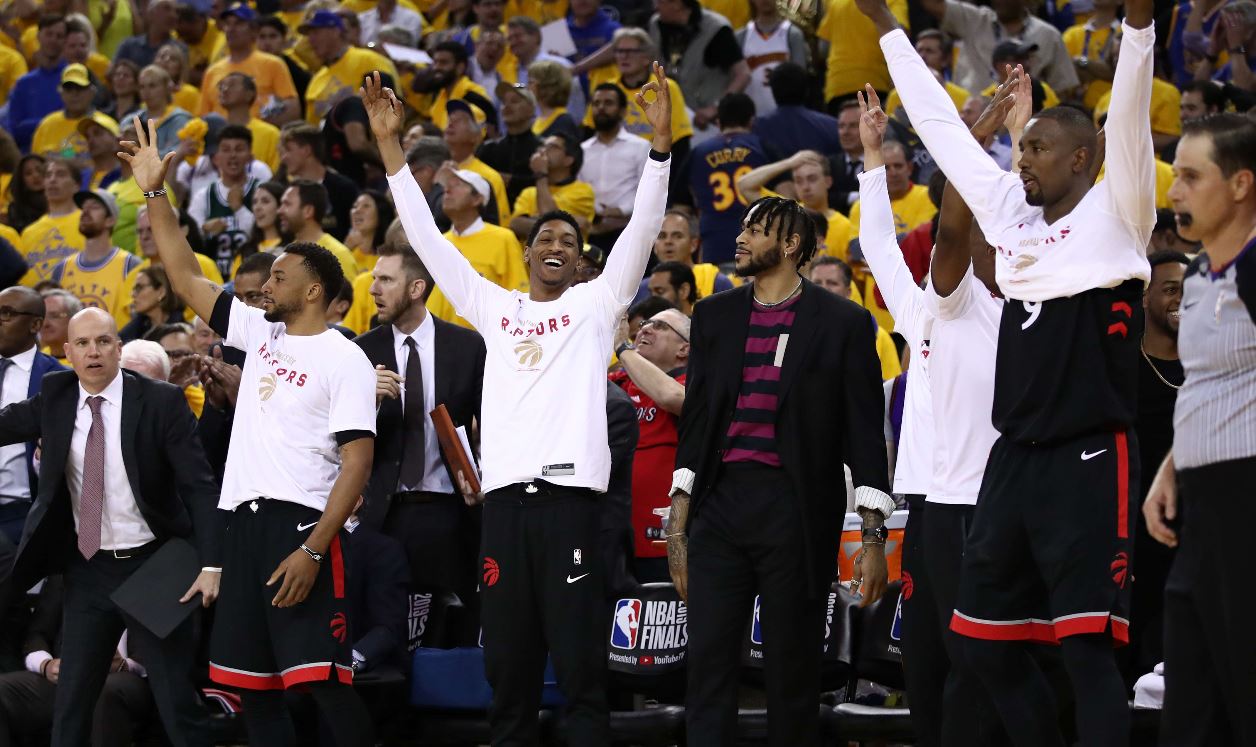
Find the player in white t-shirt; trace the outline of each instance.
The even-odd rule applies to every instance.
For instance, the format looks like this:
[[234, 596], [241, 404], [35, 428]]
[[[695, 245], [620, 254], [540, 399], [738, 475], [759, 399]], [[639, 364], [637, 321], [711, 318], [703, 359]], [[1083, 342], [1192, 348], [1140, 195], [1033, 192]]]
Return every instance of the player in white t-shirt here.
[[607, 488], [611, 464], [606, 421], [606, 371], [617, 325], [635, 294], [665, 211], [672, 139], [669, 96], [657, 96], [648, 105], [642, 96], [668, 90], [663, 69], [655, 64], [654, 77], [636, 98], [654, 129], [652, 149], [644, 167], [632, 214], [599, 278], [574, 286], [583, 237], [574, 217], [552, 209], [539, 217], [523, 250], [530, 277], [529, 293], [504, 289], [482, 278], [436, 227], [425, 198], [406, 165], [398, 139], [403, 121], [402, 107], [392, 91], [381, 86], [377, 73], [368, 79], [362, 94], [407, 237], [456, 311], [482, 334], [487, 348], [481, 428], [484, 493], [482, 556], [482, 619], [486, 672], [495, 694], [489, 715], [494, 743], [525, 744], [536, 742], [536, 718], [547, 646], [568, 705], [567, 730], [570, 744], [609, 744], [609, 723], [605, 696], [606, 632], [601, 570], [597, 553], [601, 495]]
[[324, 311], [346, 281], [338, 261], [328, 250], [310, 243], [292, 243], [278, 256], [262, 289], [262, 309], [249, 307], [203, 276], [162, 188], [172, 157], [159, 158], [151, 121], [147, 132], [137, 124], [138, 143], [123, 143], [136, 181], [145, 193], [159, 255], [176, 293], [231, 346], [246, 352], [219, 509], [230, 512], [219, 610], [212, 633], [210, 675], [214, 682], [240, 688], [251, 744], [292, 745], [296, 738], [282, 698], [285, 687], [308, 685], [338, 745], [373, 745], [369, 715], [351, 687], [353, 661], [346, 614], [343, 527], [365, 485], [372, 465], [375, 421], [375, 373], [362, 350], [326, 325]]

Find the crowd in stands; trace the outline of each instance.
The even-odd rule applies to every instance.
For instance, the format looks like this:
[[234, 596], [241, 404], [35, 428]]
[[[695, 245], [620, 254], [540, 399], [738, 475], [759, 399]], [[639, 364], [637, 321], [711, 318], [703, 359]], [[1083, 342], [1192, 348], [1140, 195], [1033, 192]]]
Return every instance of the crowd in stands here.
[[[153, 122], [159, 153], [173, 155], [166, 193], [203, 275], [257, 309], [272, 265], [290, 242], [311, 242], [334, 253], [347, 281], [327, 309], [326, 324], [358, 342], [401, 317], [390, 281], [426, 279], [421, 305], [438, 320], [472, 328], [425, 271], [398, 257], [406, 242], [359, 87], [375, 71], [405, 104], [404, 157], [442, 232], [482, 276], [508, 290], [529, 289], [522, 251], [540, 216], [560, 209], [574, 216], [585, 236], [580, 278], [597, 278], [630, 218], [653, 133], [636, 96], [657, 59], [667, 70], [674, 142], [667, 208], [648, 268], [613, 349], [608, 381], [632, 397], [639, 428], [619, 547], [624, 574], [640, 583], [670, 581], [658, 510], [668, 506], [694, 307], [707, 297], [744, 284], [732, 269], [745, 207], [763, 196], [800, 202], [813, 221], [819, 249], [803, 274], [818, 286], [866, 308], [884, 380], [886, 447], [893, 456], [902, 428], [902, 395], [915, 363], [860, 248], [860, 176], [865, 161], [856, 93], [871, 83], [890, 116], [883, 156], [895, 232], [914, 283], [926, 283], [946, 180], [915, 131], [887, 70], [874, 26], [850, 0], [789, 4], [768, 0], [32, 0], [5, 0], [0, 5], [0, 288], [33, 288], [43, 303], [0, 291], [0, 406], [27, 398], [3, 377], [12, 361], [32, 378], [29, 348], [66, 366], [67, 321], [84, 308], [101, 308], [117, 322], [125, 367], [180, 386], [198, 425], [210, 466], [221, 481], [243, 360], [177, 294], [158, 253], [143, 190], [118, 152]], [[1199, 248], [1177, 235], [1168, 194], [1182, 125], [1221, 111], [1247, 113], [1256, 99], [1256, 4], [1253, 0], [1159, 0], [1156, 4], [1156, 58], [1150, 105], [1158, 209], [1140, 405], [1143, 475], [1152, 475], [1172, 440], [1172, 391], [1181, 385], [1175, 306], [1187, 257]], [[1072, 106], [1104, 127], [1120, 45], [1122, 10], [1118, 0], [991, 0], [891, 0], [888, 5], [966, 124], [975, 125], [1011, 69], [1019, 65], [1032, 75], [1033, 111]], [[381, 577], [367, 579], [360, 604], [387, 604], [390, 616], [376, 620], [361, 667], [406, 670], [401, 653], [413, 642], [417, 588], [474, 597], [476, 508], [459, 502], [440, 526], [452, 533], [441, 558], [415, 538], [416, 523], [368, 497], [362, 518]], [[0, 745], [47, 734], [58, 672], [59, 578], [51, 576], [29, 600], [16, 590], [0, 648]], [[95, 744], [125, 744], [157, 723], [152, 698], [134, 685], [146, 673], [123, 639], [97, 711]], [[1159, 599], [1168, 565], [1161, 559], [1137, 573], [1132, 653], [1123, 660], [1130, 684], [1161, 660]], [[34, 447], [0, 447], [0, 545], [16, 547], [34, 490], [26, 477]], [[1018, 158], [1007, 130], [997, 130], [980, 145], [1005, 170]], [[1141, 529], [1139, 551], [1157, 555]], [[437, 490], [460, 493], [447, 479]]]

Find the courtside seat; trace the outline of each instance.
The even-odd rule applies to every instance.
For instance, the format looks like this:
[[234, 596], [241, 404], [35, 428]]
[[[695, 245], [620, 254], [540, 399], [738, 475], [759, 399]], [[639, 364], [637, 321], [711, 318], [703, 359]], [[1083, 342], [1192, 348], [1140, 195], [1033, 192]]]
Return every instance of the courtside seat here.
[[854, 608], [858, 618], [856, 648], [857, 655], [854, 662], [855, 674], [859, 677], [892, 688], [901, 690], [905, 687], [902, 665], [901, 642], [901, 582], [895, 581], [888, 585], [884, 594], [878, 601], [864, 608]]
[[627, 586], [608, 605], [607, 648], [609, 677], [608, 682], [611, 692], [640, 694], [652, 699], [665, 700], [681, 700], [684, 694], [687, 633], [687, 608], [670, 582], [657, 582]]

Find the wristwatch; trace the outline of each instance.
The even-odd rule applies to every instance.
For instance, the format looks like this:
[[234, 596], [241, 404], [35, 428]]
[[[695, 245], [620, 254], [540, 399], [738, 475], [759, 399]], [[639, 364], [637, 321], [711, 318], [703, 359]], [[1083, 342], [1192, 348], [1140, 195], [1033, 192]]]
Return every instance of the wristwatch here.
[[315, 563], [320, 564], [323, 562], [324, 556], [323, 554], [315, 551], [303, 543], [299, 548], [306, 553]]
[[873, 528], [863, 527], [861, 535], [863, 544], [885, 544], [889, 531], [884, 525]]
[[615, 351], [617, 358], [622, 358], [623, 354], [626, 350], [636, 350], [636, 346], [630, 341], [620, 344]]

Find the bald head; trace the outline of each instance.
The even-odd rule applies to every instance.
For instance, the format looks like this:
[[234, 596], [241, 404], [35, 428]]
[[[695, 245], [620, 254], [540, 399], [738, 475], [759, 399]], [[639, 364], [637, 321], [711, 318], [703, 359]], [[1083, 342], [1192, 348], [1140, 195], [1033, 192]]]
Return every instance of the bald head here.
[[92, 307], [83, 309], [70, 319], [67, 332], [66, 356], [71, 366], [78, 376], [81, 386], [91, 394], [96, 394], [105, 389], [119, 373], [121, 347], [116, 323], [112, 315], [101, 309]]
[[4, 289], [0, 294], [0, 355], [7, 358], [26, 352], [37, 344], [37, 336], [43, 324], [45, 309], [42, 297], [34, 290], [20, 286]]
[[642, 324], [637, 334], [635, 342], [640, 355], [664, 371], [670, 371], [683, 367], [687, 364], [689, 349], [690, 319], [683, 313], [676, 309], [667, 309], [659, 312]]

